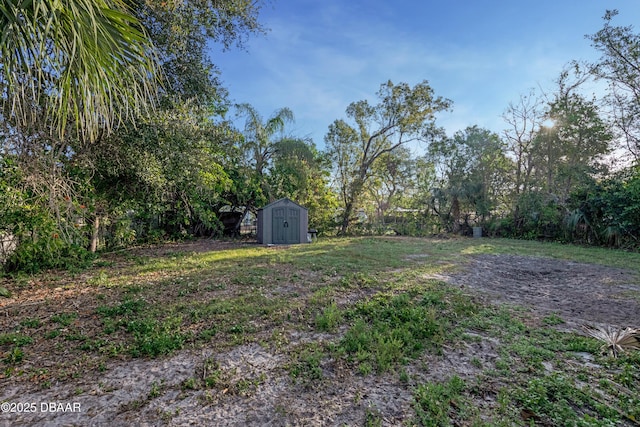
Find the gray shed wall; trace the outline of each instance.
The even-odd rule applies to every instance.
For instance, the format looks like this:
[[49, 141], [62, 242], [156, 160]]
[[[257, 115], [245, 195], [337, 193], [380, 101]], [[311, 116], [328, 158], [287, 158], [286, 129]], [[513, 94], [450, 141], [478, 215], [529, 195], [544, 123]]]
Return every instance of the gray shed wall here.
[[[307, 243], [308, 223], [308, 213], [307, 209], [290, 200], [285, 198], [274, 202], [264, 207], [258, 211], [257, 220], [257, 242], [263, 244], [274, 244], [274, 209], [283, 208], [289, 213], [292, 209], [297, 217], [298, 224], [297, 231], [297, 238], [294, 242], [288, 238], [286, 244]], [[289, 231], [295, 236], [295, 230]], [[287, 216], [285, 220], [289, 218]], [[280, 226], [278, 223], [276, 226]]]

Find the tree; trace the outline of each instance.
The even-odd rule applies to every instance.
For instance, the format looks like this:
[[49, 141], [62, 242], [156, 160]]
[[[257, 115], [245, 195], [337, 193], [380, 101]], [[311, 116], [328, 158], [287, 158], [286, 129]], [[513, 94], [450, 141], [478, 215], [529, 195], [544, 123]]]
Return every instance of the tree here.
[[82, 138], [94, 139], [100, 131], [108, 130], [123, 120], [134, 117], [154, 102], [157, 81], [156, 72], [157, 68], [153, 47], [136, 18], [132, 16], [125, 0], [98, 0], [30, 1], [4, 0], [0, 3], [0, 23], [2, 43], [0, 49], [0, 93], [3, 119], [11, 125], [32, 134], [32, 126], [38, 125], [39, 130], [45, 129], [58, 138], [63, 138], [70, 123]]
[[508, 199], [512, 209], [514, 231], [518, 234], [527, 233], [550, 234], [540, 228], [545, 221], [551, 228], [558, 228], [568, 197], [577, 187], [588, 184], [597, 176], [605, 175], [604, 156], [609, 153], [612, 136], [610, 127], [603, 118], [595, 99], [588, 100], [578, 91], [591, 76], [580, 64], [573, 62], [570, 67], [563, 70], [557, 80], [557, 90], [544, 100], [533, 93], [521, 97], [519, 103], [510, 105], [503, 117], [510, 127], [504, 132], [510, 156], [514, 161], [514, 181]]
[[290, 109], [285, 107], [278, 110], [268, 119], [264, 121], [261, 115], [250, 104], [240, 104], [238, 107], [239, 114], [244, 115], [246, 118], [243, 134], [245, 139], [242, 147], [245, 153], [247, 165], [253, 168], [258, 175], [264, 175], [265, 171], [277, 149], [278, 143], [284, 139], [284, 132], [286, 124], [293, 122], [294, 118], [293, 113]]
[[478, 221], [484, 221], [499, 204], [499, 198], [507, 189], [508, 175], [513, 166], [511, 162], [506, 156], [504, 143], [497, 134], [477, 126], [469, 126], [465, 130], [456, 132], [452, 138], [443, 138], [431, 144], [428, 153], [428, 159], [437, 165], [441, 176], [439, 186], [434, 192], [432, 200], [432, 208], [441, 218], [446, 228], [455, 232], [460, 230], [460, 220], [464, 214], [465, 224], [473, 213]]
[[338, 203], [335, 195], [329, 186], [330, 164], [325, 154], [318, 151], [312, 141], [294, 138], [286, 138], [276, 143], [274, 156], [266, 178], [274, 199], [286, 197], [296, 201], [308, 209], [309, 226], [322, 231], [331, 227], [333, 219]]
[[263, 0], [253, 0], [215, 1], [211, 0], [170, 0], [164, 1], [134, 0], [133, 11], [147, 32], [154, 45], [164, 80], [162, 103], [164, 107], [190, 99], [196, 99], [204, 105], [209, 105], [212, 101], [216, 102], [227, 95], [217, 78], [218, 71], [208, 52], [211, 41], [226, 50], [234, 46], [242, 48], [249, 34], [265, 32], [257, 19]]
[[365, 100], [352, 103], [347, 108], [346, 113], [355, 123], [355, 128], [343, 120], [336, 120], [330, 127], [325, 139], [329, 153], [335, 165], [337, 184], [340, 191], [342, 207], [340, 234], [346, 233], [352, 220], [353, 215], [366, 184], [369, 179], [372, 166], [379, 157], [413, 141], [427, 141], [436, 132], [435, 123], [435, 113], [449, 108], [451, 101], [436, 96], [426, 80], [412, 87], [405, 83], [395, 85], [389, 81], [381, 85], [377, 95], [379, 103], [373, 106]]
[[215, 214], [216, 208], [224, 204], [223, 196], [232, 183], [222, 165], [225, 155], [224, 149], [227, 139], [233, 138], [233, 132], [228, 129], [229, 124], [212, 122], [212, 111], [201, 107], [196, 103], [185, 103], [182, 107], [160, 112], [148, 119], [139, 122], [137, 126], [102, 139], [74, 157], [75, 162], [92, 164], [91, 174], [88, 180], [93, 188], [86, 196], [85, 203], [97, 221], [110, 224], [110, 232], [113, 237], [109, 244], [117, 246], [129, 243], [122, 235], [135, 232], [135, 238], [143, 240], [154, 234], [176, 236], [187, 233], [195, 236], [210, 235], [219, 230]]
[[257, 194], [252, 198], [245, 200], [244, 206], [248, 209], [255, 207], [257, 202], [269, 202], [274, 200], [273, 193], [265, 176], [268, 167], [280, 144], [285, 138], [284, 132], [287, 123], [293, 122], [294, 118], [293, 113], [290, 109], [285, 107], [277, 110], [266, 122], [262, 117], [250, 104], [239, 104], [238, 113], [245, 116], [246, 120], [243, 133], [244, 139], [240, 148], [243, 154], [245, 173], [253, 178], [255, 183], [260, 187], [256, 189]]
[[609, 126], [601, 117], [594, 100], [588, 100], [575, 91], [581, 82], [568, 83], [569, 74], [564, 71], [558, 80], [558, 88], [553, 100], [549, 103], [547, 116], [553, 123], [552, 127], [543, 128], [534, 141], [533, 151], [534, 173], [538, 179], [538, 188], [554, 196], [562, 205], [576, 185], [588, 183], [595, 175], [604, 171], [603, 156], [609, 153], [612, 137]]
[[521, 95], [517, 103], [510, 103], [507, 109], [503, 115], [503, 119], [507, 123], [508, 127], [503, 134], [507, 144], [507, 148], [515, 163], [515, 167], [513, 187], [514, 197], [516, 201], [520, 194], [527, 192], [531, 183], [531, 175], [533, 170], [532, 151], [533, 142], [537, 134], [544, 119], [543, 102], [532, 90], [528, 95]]
[[587, 36], [592, 42], [593, 47], [603, 54], [598, 62], [592, 65], [592, 72], [597, 78], [609, 81], [609, 94], [607, 98], [616, 127], [626, 142], [627, 147], [637, 162], [640, 158], [640, 35], [634, 33], [632, 26], [620, 27], [612, 26], [611, 21], [618, 14], [618, 10], [607, 10], [604, 17], [605, 23], [602, 29], [595, 34]]
[[[0, 229], [12, 229], [25, 253], [34, 247], [46, 258], [60, 258], [58, 248], [83, 246], [95, 251], [98, 235], [111, 239], [110, 244], [126, 244], [137, 230], [137, 238], [144, 238], [148, 232], [185, 232], [197, 234], [216, 228], [216, 219], [212, 212], [231, 183], [221, 164], [226, 141], [236, 140], [221, 117], [227, 107], [224, 91], [215, 77], [215, 69], [205, 54], [208, 40], [222, 43], [225, 48], [242, 41], [247, 34], [260, 30], [256, 20], [259, 1], [212, 2], [207, 0], [154, 2], [145, 0], [63, 0], [34, 2], [0, 1], [3, 42], [0, 75], [2, 157], [0, 176], [11, 176], [10, 195], [22, 198], [22, 206], [0, 214]], [[144, 109], [153, 105], [159, 91], [163, 108]], [[164, 80], [158, 92], [156, 82]]]
[[399, 147], [395, 150], [384, 154], [379, 157], [378, 161], [374, 163], [372, 167], [371, 178], [366, 188], [369, 195], [373, 198], [375, 205], [376, 215], [380, 223], [384, 224], [387, 212], [394, 207], [408, 207], [398, 204], [402, 199], [407, 200], [411, 197], [411, 193], [414, 185], [415, 169], [415, 159], [412, 158], [411, 151], [406, 147]]
[[[95, 165], [91, 182], [98, 194], [105, 196], [98, 206], [102, 206], [96, 213], [95, 219], [111, 220], [107, 228], [112, 230], [116, 225], [129, 234], [135, 225], [138, 239], [153, 234], [209, 234], [217, 231], [217, 212], [220, 207], [239, 198], [256, 186], [246, 185], [244, 173], [238, 173], [235, 151], [240, 140], [225, 117], [229, 107], [226, 91], [217, 78], [218, 71], [207, 53], [212, 41], [226, 49], [234, 45], [241, 47], [249, 34], [262, 31], [256, 19], [261, 1], [216, 2], [208, 0], [178, 0], [160, 1], [132, 0], [132, 11], [151, 39], [160, 68], [163, 84], [159, 92], [159, 106], [150, 116], [137, 118], [138, 124], [122, 127], [113, 138], [102, 138], [95, 149], [85, 144], [73, 147], [88, 165]], [[122, 211], [135, 212], [135, 217], [122, 215]]]

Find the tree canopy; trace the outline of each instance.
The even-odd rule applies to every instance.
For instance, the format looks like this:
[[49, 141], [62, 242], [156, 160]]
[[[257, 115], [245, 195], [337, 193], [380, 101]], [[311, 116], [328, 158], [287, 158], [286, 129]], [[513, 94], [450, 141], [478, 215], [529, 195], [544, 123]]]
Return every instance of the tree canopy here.
[[336, 120], [330, 127], [325, 139], [329, 153], [335, 164], [342, 201], [341, 233], [346, 233], [352, 220], [355, 206], [369, 178], [372, 166], [379, 157], [411, 142], [418, 141], [427, 142], [437, 131], [435, 124], [435, 114], [450, 107], [451, 101], [435, 95], [427, 80], [412, 87], [405, 83], [395, 85], [389, 81], [381, 85], [377, 95], [379, 102], [374, 106], [365, 100], [352, 103], [347, 107], [346, 114], [354, 123], [353, 127], [343, 120]]

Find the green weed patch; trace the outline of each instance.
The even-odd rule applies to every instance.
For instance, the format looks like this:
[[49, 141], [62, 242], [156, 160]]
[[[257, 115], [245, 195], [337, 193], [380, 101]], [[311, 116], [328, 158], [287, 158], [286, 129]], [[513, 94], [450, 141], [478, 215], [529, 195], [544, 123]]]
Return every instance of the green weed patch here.
[[357, 304], [347, 315], [353, 323], [338, 346], [351, 361], [361, 366], [361, 372], [367, 373], [369, 366], [378, 372], [385, 372], [392, 367], [418, 355], [428, 346], [434, 347], [444, 340], [444, 331], [447, 321], [438, 317], [433, 298], [425, 297], [420, 299], [408, 294], [402, 294], [394, 296], [382, 295]]

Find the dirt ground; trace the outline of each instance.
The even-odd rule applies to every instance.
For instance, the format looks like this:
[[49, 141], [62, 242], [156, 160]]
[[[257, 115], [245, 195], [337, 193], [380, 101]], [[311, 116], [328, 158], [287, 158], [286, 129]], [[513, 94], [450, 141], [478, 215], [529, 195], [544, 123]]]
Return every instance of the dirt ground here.
[[[482, 372], [471, 359], [480, 360], [485, 366], [497, 358], [498, 344], [487, 336], [476, 342], [464, 343], [468, 348], [445, 348], [444, 357], [426, 355], [406, 368], [411, 378], [408, 383], [400, 383], [397, 374], [360, 376], [334, 359], [323, 361], [323, 379], [311, 387], [293, 384], [286, 369], [286, 355], [268, 350], [256, 343], [239, 346], [223, 353], [215, 353], [211, 350], [177, 352], [171, 357], [151, 360], [137, 359], [112, 363], [105, 372], [84, 373], [77, 379], [43, 390], [23, 382], [1, 384], [0, 401], [36, 403], [38, 411], [32, 413], [12, 414], [0, 413], [0, 425], [15, 426], [108, 425], [112, 426], [201, 425], [232, 426], [324, 426], [363, 425], [368, 413], [378, 414], [384, 425], [399, 425], [413, 416], [411, 387], [425, 381], [447, 378], [455, 373], [464, 379]], [[440, 278], [495, 303], [511, 303], [530, 307], [535, 315], [540, 317], [554, 313], [567, 321], [562, 327], [576, 331], [585, 323], [636, 327], [640, 318], [640, 280], [630, 271], [553, 259], [504, 255], [474, 256], [464, 271]], [[219, 390], [191, 390], [181, 386], [189, 377], [202, 376], [208, 361], [216, 360], [230, 387]], [[329, 339], [325, 335], [309, 332], [287, 332], [290, 345], [302, 342]], [[81, 411], [42, 411], [42, 404], [48, 402], [79, 403]], [[480, 405], [493, 406], [495, 398], [489, 395]]]
[[600, 265], [579, 263], [550, 258], [528, 257], [509, 255], [476, 255], [465, 272], [451, 277], [444, 277], [444, 281], [479, 291], [492, 300], [531, 307], [535, 312], [545, 315], [556, 313], [571, 326], [586, 324], [620, 326], [636, 326], [640, 318], [640, 281], [632, 271], [605, 267]]

